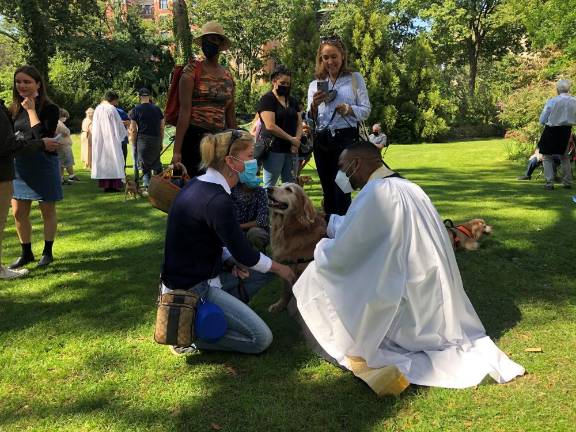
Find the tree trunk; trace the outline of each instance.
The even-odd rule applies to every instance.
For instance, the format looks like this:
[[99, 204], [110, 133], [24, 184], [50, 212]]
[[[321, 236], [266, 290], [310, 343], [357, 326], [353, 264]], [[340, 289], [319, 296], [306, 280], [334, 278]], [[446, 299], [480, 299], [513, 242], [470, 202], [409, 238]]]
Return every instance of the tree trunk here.
[[468, 54], [469, 60], [469, 96], [474, 96], [475, 92], [475, 86], [478, 69], [478, 53], [475, 49], [471, 49]]
[[49, 59], [54, 51], [54, 45], [50, 42], [51, 36], [48, 30], [46, 21], [43, 17], [43, 13], [40, 11], [36, 2], [24, 0], [21, 7], [22, 15], [22, 19], [21, 28], [25, 36], [28, 48], [26, 51], [26, 61], [37, 69], [43, 77], [48, 86], [48, 67]]
[[190, 28], [189, 18], [187, 5], [185, 0], [175, 0], [173, 3], [173, 11], [174, 35], [176, 43], [177, 55], [178, 56], [182, 57], [182, 61], [186, 62], [193, 56], [192, 43], [192, 36]]

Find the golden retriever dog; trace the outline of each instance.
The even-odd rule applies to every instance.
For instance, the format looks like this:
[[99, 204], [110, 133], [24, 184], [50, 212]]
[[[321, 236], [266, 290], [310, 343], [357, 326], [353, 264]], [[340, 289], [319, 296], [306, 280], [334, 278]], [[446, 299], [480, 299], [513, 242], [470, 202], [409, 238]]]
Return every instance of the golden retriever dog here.
[[133, 199], [137, 199], [140, 195], [141, 197], [141, 192], [139, 191], [137, 183], [128, 176], [126, 176], [125, 191], [125, 195], [124, 200], [125, 202], [130, 195]]
[[[293, 183], [286, 183], [279, 187], [271, 187], [267, 189], [271, 223], [271, 246], [273, 259], [283, 264], [289, 265], [298, 278], [313, 259], [316, 244], [322, 238], [326, 236], [326, 223], [323, 216], [319, 215], [315, 210], [312, 203], [305, 193], [302, 187]], [[283, 293], [280, 299], [268, 308], [270, 312], [279, 312], [286, 308], [292, 296], [292, 286], [284, 281]]]
[[467, 222], [457, 225], [455, 225], [450, 219], [446, 219], [444, 223], [451, 239], [454, 249], [464, 249], [470, 251], [477, 250], [480, 246], [479, 241], [484, 234], [488, 235], [492, 234], [493, 230], [492, 226], [486, 224], [485, 220], [481, 219], [473, 219]]

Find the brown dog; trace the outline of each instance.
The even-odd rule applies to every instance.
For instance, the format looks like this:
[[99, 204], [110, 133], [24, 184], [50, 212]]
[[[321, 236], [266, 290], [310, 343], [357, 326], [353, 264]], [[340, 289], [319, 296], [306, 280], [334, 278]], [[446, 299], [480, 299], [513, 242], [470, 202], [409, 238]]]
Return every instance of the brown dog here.
[[133, 199], [137, 199], [140, 195], [141, 197], [141, 192], [139, 191], [137, 183], [128, 176], [126, 177], [125, 192], [125, 196], [124, 200], [125, 202], [130, 195]]
[[479, 240], [484, 234], [488, 235], [492, 234], [493, 230], [492, 226], [486, 224], [486, 222], [482, 219], [473, 219], [462, 224], [456, 225], [449, 219], [445, 219], [444, 223], [451, 239], [452, 244], [455, 250], [462, 248], [469, 251], [477, 250], [479, 247]]
[[[302, 187], [293, 183], [287, 183], [279, 187], [272, 187], [267, 189], [270, 210], [271, 226], [271, 242], [272, 256], [276, 261], [290, 266], [298, 278], [314, 257], [315, 246], [320, 239], [326, 236], [326, 224], [324, 218], [315, 211], [312, 203], [305, 193]], [[290, 301], [292, 294], [292, 286], [284, 281], [283, 293], [280, 299], [268, 308], [270, 312], [278, 312], [284, 310]]]

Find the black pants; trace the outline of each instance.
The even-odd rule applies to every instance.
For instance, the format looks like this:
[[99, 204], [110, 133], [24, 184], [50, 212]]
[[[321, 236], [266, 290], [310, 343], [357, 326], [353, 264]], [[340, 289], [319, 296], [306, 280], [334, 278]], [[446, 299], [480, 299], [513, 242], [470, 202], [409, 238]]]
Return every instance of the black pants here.
[[344, 194], [334, 181], [338, 171], [338, 160], [341, 152], [358, 139], [358, 132], [356, 128], [336, 129], [334, 137], [329, 130], [318, 134], [315, 139], [314, 148], [314, 157], [324, 196], [324, 212], [327, 214], [332, 214], [345, 215], [351, 203], [351, 194]]
[[211, 133], [210, 131], [190, 124], [188, 128], [183, 140], [181, 153], [182, 157], [182, 164], [186, 167], [188, 174], [191, 178], [203, 174], [205, 171], [200, 168], [201, 162], [200, 147], [200, 143], [205, 133]]

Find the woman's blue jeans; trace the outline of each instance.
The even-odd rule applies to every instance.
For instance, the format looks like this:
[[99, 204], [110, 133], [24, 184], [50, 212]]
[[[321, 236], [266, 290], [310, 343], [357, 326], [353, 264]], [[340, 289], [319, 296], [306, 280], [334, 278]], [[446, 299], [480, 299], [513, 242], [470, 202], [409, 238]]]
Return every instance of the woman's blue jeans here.
[[[271, 330], [267, 325], [249, 306], [238, 299], [238, 279], [230, 273], [222, 272], [220, 278], [223, 288], [210, 287], [206, 281], [196, 286], [192, 289], [207, 301], [216, 304], [223, 310], [228, 326], [227, 332], [221, 339], [214, 343], [209, 343], [199, 340], [195, 342], [196, 347], [203, 350], [213, 350], [230, 351], [253, 354], [263, 352], [272, 342], [273, 338]], [[251, 270], [248, 278], [243, 280], [244, 288], [251, 299], [261, 287], [271, 280], [274, 274], [268, 273], [263, 274]]]
[[280, 175], [283, 183], [295, 182], [294, 171], [296, 169], [297, 155], [290, 153], [285, 153], [269, 152], [263, 164], [263, 180], [265, 188], [275, 186]]

